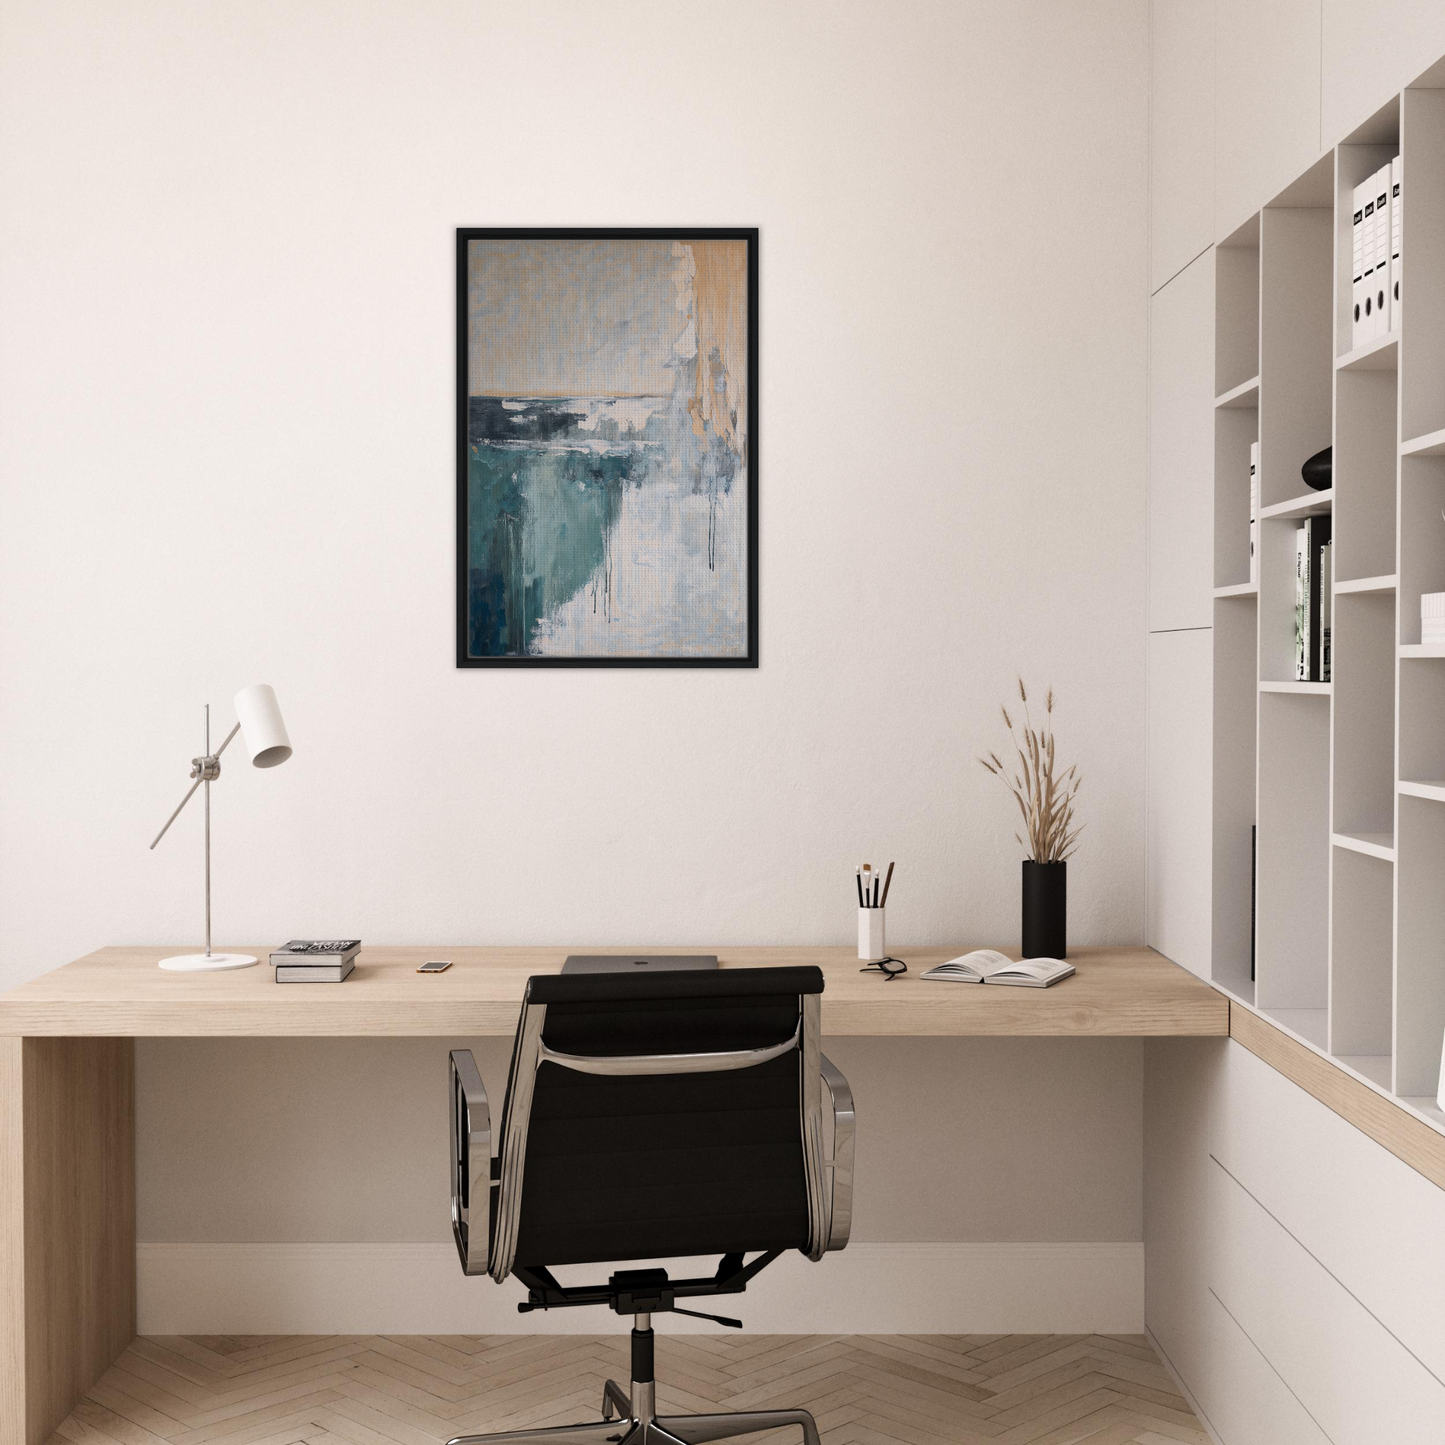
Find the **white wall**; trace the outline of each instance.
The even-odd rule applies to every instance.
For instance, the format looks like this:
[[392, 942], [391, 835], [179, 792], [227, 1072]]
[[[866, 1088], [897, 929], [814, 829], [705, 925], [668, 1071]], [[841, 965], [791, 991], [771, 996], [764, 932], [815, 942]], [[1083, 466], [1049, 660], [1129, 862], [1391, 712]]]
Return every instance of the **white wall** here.
[[[845, 941], [852, 923], [847, 875], [859, 857], [896, 857], [894, 937], [907, 940], [1017, 937], [1017, 870], [1010, 801], [976, 764], [1016, 671], [1058, 688], [1063, 748], [1084, 767], [1089, 832], [1071, 881], [1074, 938], [1132, 942], [1142, 933], [1142, 543], [1145, 20], [1141, 3], [1059, 6], [806, 4], [714, 7], [674, 4], [45, 4], [13, 4], [0, 46], [0, 393], [5, 399], [0, 580], [2, 970], [12, 983], [111, 940], [194, 943], [199, 929], [199, 814], [150, 854], [145, 846], [182, 791], [206, 698], [229, 726], [231, 693], [258, 677], [276, 684], [298, 751], [279, 773], [228, 768], [216, 791], [216, 928], [224, 942], [342, 931], [390, 941]], [[762, 665], [758, 672], [459, 672], [453, 668], [453, 228], [459, 223], [678, 223], [760, 225]], [[1139, 226], [1082, 226], [1110, 189]]]
[[[1016, 674], [1057, 687], [1062, 751], [1082, 765], [1087, 832], [1071, 876], [1071, 941], [1133, 943], [1143, 934], [1145, 155], [1147, 19], [1143, 0], [1090, 4], [645, 3], [90, 3], [15, 0], [0, 36], [0, 631], [0, 986], [112, 941], [195, 945], [200, 931], [200, 811], [149, 854], [146, 845], [182, 792], [207, 698], [227, 728], [233, 691], [257, 679], [276, 685], [297, 751], [283, 770], [258, 774], [230, 758], [214, 796], [216, 940], [229, 945], [348, 933], [391, 942], [846, 942], [853, 924], [847, 875], [861, 857], [897, 858], [890, 940], [1014, 941], [1019, 931], [1013, 803], [977, 764]], [[761, 229], [761, 668], [755, 672], [457, 671], [453, 665], [453, 229], [459, 224], [677, 224], [757, 224]], [[262, 1118], [275, 1099], [266, 1046], [207, 1052], [169, 1044], [142, 1048], [141, 1160], [164, 1174], [168, 1101], [219, 1096]], [[935, 1216], [905, 1200], [870, 1226], [887, 1239], [929, 1238]], [[251, 1182], [288, 1187], [264, 1137], [231, 1164]], [[1096, 1237], [1139, 1238], [1131, 1184]], [[1137, 1155], [1137, 1118], [1111, 1118], [1107, 1157]], [[281, 1208], [244, 1226], [249, 1238], [288, 1238]], [[399, 1059], [393, 1097], [412, 1098], [423, 1064]], [[394, 1238], [434, 1237], [431, 1216], [395, 1223]], [[1012, 1238], [991, 1214], [962, 1237]], [[1020, 1047], [1001, 1067], [1025, 1078], [1035, 1057]], [[1122, 219], [1096, 225], [1105, 196]]]

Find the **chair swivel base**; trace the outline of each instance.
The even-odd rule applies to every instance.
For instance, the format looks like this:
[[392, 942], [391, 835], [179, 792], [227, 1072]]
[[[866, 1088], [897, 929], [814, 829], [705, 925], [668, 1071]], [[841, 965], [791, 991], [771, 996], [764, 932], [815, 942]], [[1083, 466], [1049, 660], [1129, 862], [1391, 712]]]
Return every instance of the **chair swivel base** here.
[[448, 1445], [702, 1445], [794, 1425], [802, 1429], [804, 1445], [821, 1445], [813, 1415], [804, 1410], [745, 1411], [702, 1415], [655, 1416], [652, 1410], [655, 1387], [654, 1382], [634, 1382], [631, 1397], [613, 1380], [605, 1384], [602, 1421], [574, 1425], [455, 1437]]

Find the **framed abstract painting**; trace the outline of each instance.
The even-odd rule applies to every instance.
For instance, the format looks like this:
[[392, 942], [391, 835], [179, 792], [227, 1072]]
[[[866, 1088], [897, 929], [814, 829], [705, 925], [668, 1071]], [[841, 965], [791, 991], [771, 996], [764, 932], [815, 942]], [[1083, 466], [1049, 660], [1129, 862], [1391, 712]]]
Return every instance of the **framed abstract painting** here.
[[457, 233], [457, 666], [758, 666], [758, 233], [756, 229], [459, 229]]

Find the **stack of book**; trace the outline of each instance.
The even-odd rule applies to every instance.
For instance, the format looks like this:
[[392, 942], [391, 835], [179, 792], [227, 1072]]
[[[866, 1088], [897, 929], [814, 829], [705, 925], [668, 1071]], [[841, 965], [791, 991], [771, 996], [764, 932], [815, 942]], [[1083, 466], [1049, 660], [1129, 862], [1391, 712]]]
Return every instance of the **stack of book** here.
[[354, 940], [292, 940], [270, 954], [276, 982], [315, 983], [344, 981], [354, 968], [355, 959], [362, 941]]
[[1329, 682], [1331, 678], [1332, 584], [1331, 516], [1309, 516], [1296, 532], [1295, 639], [1295, 679], [1299, 681]]
[[1445, 645], [1445, 593], [1439, 592], [1421, 595], [1421, 643], [1429, 645]]
[[1402, 167], [1398, 156], [1354, 189], [1352, 221], [1352, 347], [1358, 347], [1386, 336], [1400, 327], [1401, 234], [1402, 230]]

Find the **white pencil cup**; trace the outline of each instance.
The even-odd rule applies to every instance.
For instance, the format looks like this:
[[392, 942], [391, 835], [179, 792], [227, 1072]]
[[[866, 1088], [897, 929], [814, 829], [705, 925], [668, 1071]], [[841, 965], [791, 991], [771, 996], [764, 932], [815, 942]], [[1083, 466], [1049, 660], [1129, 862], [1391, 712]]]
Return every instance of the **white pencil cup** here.
[[858, 957], [862, 960], [872, 962], [887, 957], [885, 938], [885, 908], [858, 908]]

